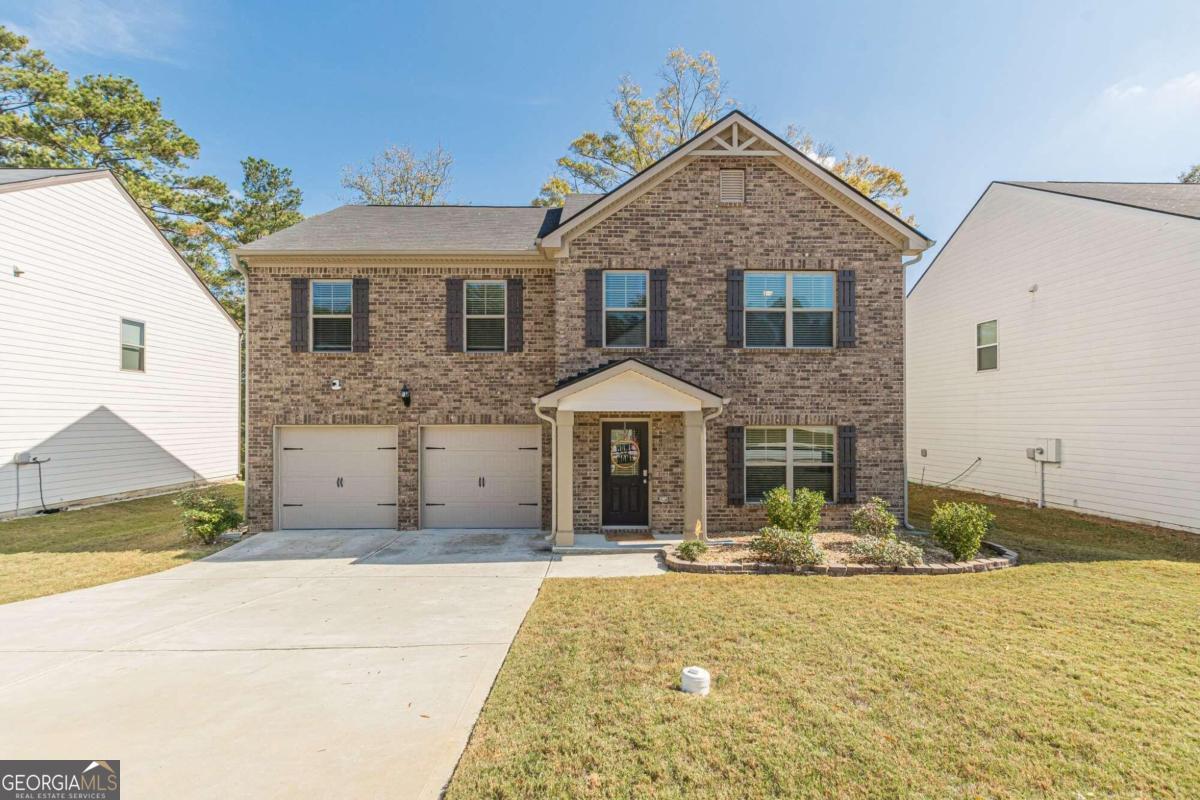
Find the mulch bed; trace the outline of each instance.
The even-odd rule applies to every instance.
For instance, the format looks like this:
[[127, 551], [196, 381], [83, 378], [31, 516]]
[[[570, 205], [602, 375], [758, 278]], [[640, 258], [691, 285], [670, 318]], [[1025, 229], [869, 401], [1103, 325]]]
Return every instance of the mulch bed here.
[[928, 537], [899, 534], [902, 540], [920, 547], [922, 551], [922, 563], [909, 566], [894, 566], [863, 563], [852, 560], [849, 550], [858, 535], [845, 531], [819, 531], [813, 537], [826, 553], [825, 563], [818, 565], [784, 565], [762, 562], [747, 546], [752, 535], [721, 537], [722, 541], [710, 543], [707, 551], [694, 562], [681, 559], [675, 554], [675, 545], [663, 549], [665, 564], [672, 570], [697, 573], [785, 573], [834, 575], [899, 574], [952, 574], [988, 571], [1013, 566], [1017, 560], [1016, 552], [990, 542], [984, 542], [975, 559], [959, 562], [948, 552], [934, 544]]

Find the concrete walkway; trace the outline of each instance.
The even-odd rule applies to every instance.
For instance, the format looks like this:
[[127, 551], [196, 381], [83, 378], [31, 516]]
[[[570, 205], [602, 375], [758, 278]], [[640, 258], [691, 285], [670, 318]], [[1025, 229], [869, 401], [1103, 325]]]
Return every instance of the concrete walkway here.
[[523, 531], [326, 532], [263, 533], [207, 559], [158, 574], [0, 607], [0, 758], [120, 759], [125, 798], [345, 796], [349, 797], [436, 798], [448, 779], [519, 626], [545, 577], [595, 577], [657, 574], [661, 569], [652, 553], [562, 556], [537, 549], [537, 534]]

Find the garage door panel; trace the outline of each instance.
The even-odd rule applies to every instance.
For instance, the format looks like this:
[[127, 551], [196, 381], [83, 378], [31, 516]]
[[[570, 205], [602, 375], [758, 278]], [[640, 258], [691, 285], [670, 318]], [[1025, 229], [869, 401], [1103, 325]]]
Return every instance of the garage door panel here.
[[424, 527], [438, 528], [535, 528], [540, 526], [540, 511], [538, 507], [513, 504], [473, 503], [452, 503], [424, 507]]
[[283, 450], [282, 455], [282, 468], [286, 474], [315, 476], [334, 475], [378, 475], [394, 471], [397, 455], [395, 450], [362, 450], [338, 451], [306, 448], [302, 450]]
[[278, 461], [281, 528], [395, 528], [397, 520], [397, 457], [395, 428], [378, 426], [306, 426], [280, 428]]
[[[318, 503], [307, 502], [297, 508], [285, 505], [281, 509], [283, 520], [281, 527], [288, 529], [321, 529], [354, 527], [359, 528], [396, 528], [396, 508], [395, 504], [383, 506], [364, 504], [347, 504], [327, 501]], [[345, 524], [348, 519], [357, 523], [351, 527]]]
[[540, 527], [541, 465], [541, 429], [537, 426], [434, 426], [422, 430], [422, 525], [426, 527]]

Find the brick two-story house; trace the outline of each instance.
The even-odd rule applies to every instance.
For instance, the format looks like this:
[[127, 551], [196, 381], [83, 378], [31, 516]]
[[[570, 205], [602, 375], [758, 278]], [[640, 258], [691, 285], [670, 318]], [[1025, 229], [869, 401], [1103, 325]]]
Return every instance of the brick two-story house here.
[[546, 528], [560, 547], [573, 544], [575, 533], [623, 527], [693, 535], [752, 530], [764, 522], [756, 501], [773, 485], [817, 487], [829, 496], [828, 522], [840, 522], [855, 499], [878, 494], [899, 510], [904, 502], [903, 255], [919, 254], [933, 242], [736, 110], [615, 190], [603, 195], [573, 195], [561, 210], [526, 207], [341, 207], [238, 250], [247, 278], [247, 513], [251, 528]]

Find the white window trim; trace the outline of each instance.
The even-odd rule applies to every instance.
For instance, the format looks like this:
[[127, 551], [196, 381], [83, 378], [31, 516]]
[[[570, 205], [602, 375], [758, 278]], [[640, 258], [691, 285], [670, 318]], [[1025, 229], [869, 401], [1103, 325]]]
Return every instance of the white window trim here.
[[[354, 309], [353, 286], [353, 280], [333, 279], [309, 279], [309, 352], [324, 354], [344, 354], [353, 352], [354, 331], [353, 314]], [[349, 347], [343, 350], [316, 350], [315, 345], [315, 320], [318, 316], [323, 319], [333, 319], [346, 318], [351, 320], [351, 342]], [[315, 283], [344, 284], [351, 286], [350, 300], [351, 298], [350, 314], [315, 314], [314, 309], [315, 296], [314, 287]]]
[[[120, 372], [133, 373], [139, 373], [143, 374], [147, 371], [146, 344], [146, 322], [129, 317], [120, 317], [118, 327], [118, 363]], [[123, 328], [125, 323], [133, 323], [141, 326], [142, 334], [142, 343], [139, 347], [141, 354], [141, 369], [128, 369], [123, 366], [123, 354], [125, 347], [135, 347], [132, 345], [126, 345], [123, 338]]]
[[[602, 301], [602, 348], [628, 350], [645, 349], [649, 348], [650, 322], [650, 279], [649, 270], [603, 270], [602, 275], [601, 287]], [[610, 274], [641, 274], [645, 276], [646, 284], [645, 305], [641, 307], [611, 307], [607, 305], [606, 276]], [[610, 311], [618, 312], [625, 311], [644, 312], [646, 321], [644, 344], [636, 345], [609, 345], [607, 337], [607, 316]]]
[[[785, 284], [786, 306], [782, 309], [756, 309], [748, 308], [746, 294], [748, 283], [747, 278], [752, 275], [767, 275], [778, 274], [782, 271], [756, 270], [745, 272], [743, 276], [743, 307], [742, 316], [743, 326], [742, 339], [744, 348], [766, 350], [828, 350], [835, 349], [837, 345], [837, 298], [838, 284], [836, 272], [828, 271], [800, 271], [784, 272]], [[793, 308], [793, 277], [797, 275], [822, 275], [831, 277], [833, 291], [831, 305], [827, 308]], [[831, 345], [813, 345], [793, 346], [793, 313], [806, 311], [817, 312], [830, 312]], [[785, 342], [784, 346], [770, 345], [751, 345], [748, 340], [746, 323], [747, 313], [781, 313], [785, 315]]]
[[[981, 373], [998, 371], [998, 345], [999, 341], [998, 328], [998, 319], [993, 319], [977, 323], [976, 328], [975, 346], [976, 358], [976, 372]], [[979, 367], [979, 352], [986, 348], [996, 348], [996, 366], [985, 369]], [[996, 324], [996, 338], [994, 342], [990, 344], [984, 345], [979, 344], [979, 333], [981, 326], [985, 325], [990, 323]]]
[[[790, 425], [785, 426], [775, 425], [763, 425], [761, 426], [747, 426], [744, 431], [757, 430], [778, 430], [782, 428], [786, 431], [785, 442], [785, 469], [786, 487], [793, 492], [794, 479], [793, 466], [828, 466], [831, 472], [831, 497], [826, 500], [826, 505], [834, 505], [838, 500], [838, 439], [836, 426]], [[828, 465], [822, 464], [814, 465], [806, 462], [797, 464], [794, 459], [794, 443], [793, 432], [797, 429], [830, 432], [833, 438], [832, 461]], [[748, 490], [748, 477], [750, 466], [749, 454], [750, 450], [749, 437], [745, 435], [743, 445], [743, 495], [746, 505], [757, 506], [762, 504], [762, 500], [750, 500]]]
[[[500, 353], [507, 352], [508, 344], [507, 309], [508, 294], [507, 289], [507, 280], [501, 279], [465, 279], [463, 283], [463, 351], [471, 353]], [[499, 318], [503, 321], [504, 341], [501, 349], [473, 349], [469, 347], [468, 332], [468, 319], [494, 319]], [[467, 309], [467, 301], [468, 287], [473, 284], [480, 285], [498, 285], [502, 287], [503, 309], [499, 314], [468, 314]]]

